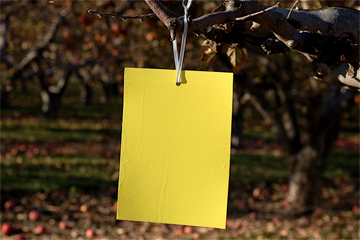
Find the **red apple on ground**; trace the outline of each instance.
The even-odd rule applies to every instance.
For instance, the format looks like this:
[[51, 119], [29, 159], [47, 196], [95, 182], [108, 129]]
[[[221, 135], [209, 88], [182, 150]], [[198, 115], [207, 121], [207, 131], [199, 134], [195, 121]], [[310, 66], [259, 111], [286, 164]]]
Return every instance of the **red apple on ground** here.
[[226, 225], [228, 225], [232, 222], [231, 221], [230, 219], [226, 219]]
[[283, 184], [281, 187], [282, 192], [283, 191], [287, 191], [288, 189], [288, 185], [287, 184]]
[[1, 231], [6, 235], [11, 235], [14, 229], [13, 228], [10, 224], [4, 223], [1, 227]]
[[249, 216], [252, 220], [256, 220], [258, 217], [256, 213], [255, 212], [251, 212], [249, 215]]
[[46, 228], [42, 225], [38, 225], [35, 229], [34, 232], [39, 235], [41, 234], [45, 234], [47, 232]]
[[193, 235], [192, 233], [192, 238], [195, 239], [199, 239], [200, 238], [200, 234], [198, 233], [194, 233]]
[[235, 229], [240, 229], [242, 227], [242, 223], [240, 221], [236, 221], [234, 225]]
[[286, 198], [283, 202], [283, 205], [286, 206], [290, 205], [290, 201], [287, 199]]
[[358, 205], [354, 205], [352, 208], [352, 211], [355, 213], [359, 213], [359, 206]]
[[4, 207], [6, 209], [10, 210], [14, 208], [15, 208], [15, 203], [13, 201], [9, 200], [5, 202]]
[[279, 218], [275, 217], [272, 219], [272, 221], [275, 225], [276, 224], [280, 222]]
[[29, 214], [29, 220], [31, 221], [35, 221], [39, 219], [40, 215], [38, 211], [36, 210], [32, 210]]
[[67, 222], [63, 221], [60, 221], [59, 224], [59, 228], [63, 230], [68, 228], [68, 226]]
[[122, 29], [120, 25], [118, 24], [114, 24], [113, 26], [112, 24], [111, 30], [112, 28], [113, 32], [117, 32], [117, 33], [121, 32]]
[[192, 226], [185, 226], [184, 229], [184, 233], [187, 234], [191, 233], [193, 229]]
[[176, 235], [179, 236], [183, 234], [183, 230], [184, 229], [180, 228], [176, 230]]
[[26, 240], [27, 239], [25, 235], [23, 234], [18, 234], [14, 236], [14, 239], [17, 240]]
[[86, 230], [85, 234], [87, 238], [92, 238], [96, 236], [96, 234], [94, 230], [90, 228]]

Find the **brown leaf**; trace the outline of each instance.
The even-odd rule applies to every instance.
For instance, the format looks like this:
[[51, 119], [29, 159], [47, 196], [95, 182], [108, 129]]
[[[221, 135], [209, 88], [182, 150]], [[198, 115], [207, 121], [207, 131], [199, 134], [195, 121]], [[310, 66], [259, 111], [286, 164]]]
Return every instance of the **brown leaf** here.
[[214, 49], [210, 48], [209, 48], [203, 52], [200, 59], [199, 58], [200, 63], [200, 67], [199, 65], [198, 70], [201, 70], [207, 67], [211, 61], [212, 58], [216, 55], [216, 51]]
[[229, 47], [227, 53], [228, 57], [233, 67], [234, 71], [234, 73], [237, 73], [240, 69], [240, 68], [246, 61], [246, 59], [245, 54], [243, 50], [238, 48], [233, 48]]

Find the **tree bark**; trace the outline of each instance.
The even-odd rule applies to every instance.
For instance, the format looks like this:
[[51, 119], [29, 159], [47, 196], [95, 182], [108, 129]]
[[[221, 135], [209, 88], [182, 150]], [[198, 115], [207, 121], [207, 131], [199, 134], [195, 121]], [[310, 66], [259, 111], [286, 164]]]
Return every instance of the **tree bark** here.
[[91, 77], [94, 77], [88, 73], [90, 72], [80, 69], [77, 72], [77, 76], [81, 81], [82, 85], [81, 90], [81, 100], [83, 104], [87, 106], [91, 105], [92, 101], [92, 96], [93, 94], [92, 89], [90, 85]]
[[57, 114], [59, 107], [60, 109], [62, 93], [52, 93], [48, 91], [44, 90], [42, 91], [41, 92], [41, 96], [43, 104], [42, 109], [44, 113], [45, 118], [49, 120], [56, 120], [57, 118]]
[[81, 91], [81, 99], [83, 104], [87, 106], [90, 106], [92, 102], [92, 91], [91, 86], [87, 83], [83, 83]]
[[327, 163], [331, 148], [339, 132], [340, 127], [339, 120], [337, 121], [332, 121], [332, 126], [324, 127], [322, 131], [315, 141], [310, 141], [305, 145], [304, 145], [300, 151], [295, 154], [289, 155], [288, 159], [290, 171], [288, 199], [291, 203], [291, 209], [296, 212], [304, 212], [310, 210], [312, 210], [319, 205], [320, 201], [322, 175]]
[[[289, 154], [288, 158], [290, 173], [288, 199], [291, 203], [291, 211], [298, 213], [314, 210], [320, 203], [322, 175], [326, 166], [334, 142], [338, 137], [340, 130], [340, 122], [343, 113], [351, 104], [355, 95], [355, 91], [348, 91], [342, 95], [337, 87], [330, 88], [327, 96], [328, 100], [322, 105], [311, 107], [307, 114], [307, 121], [308, 127], [305, 132], [307, 136], [303, 139], [304, 143], [301, 149], [297, 152], [293, 154]], [[325, 109], [319, 117], [320, 106], [324, 106]]]
[[322, 157], [318, 154], [318, 150], [314, 146], [306, 145], [296, 154], [289, 156], [288, 160], [290, 163], [290, 175], [289, 186], [288, 199], [291, 203], [291, 210], [297, 213], [301, 212], [305, 212], [309, 210], [314, 210], [315, 207], [319, 205], [319, 202], [321, 190], [320, 182], [321, 184], [321, 177], [325, 167], [327, 159]]
[[9, 107], [10, 105], [8, 95], [9, 97], [9, 91], [7, 91], [5, 86], [1, 86], [1, 100], [0, 105], [1, 103], [1, 109], [3, 109]]
[[[330, 73], [334, 72], [340, 83], [359, 89], [360, 85], [359, 72], [359, 10], [337, 7], [324, 8], [310, 11], [293, 10], [291, 14], [289, 9], [282, 9], [273, 7], [269, 8], [256, 1], [235, 0], [224, 2], [225, 11], [210, 13], [191, 20], [188, 30], [218, 43], [233, 43], [242, 49], [247, 42], [255, 46], [260, 46], [268, 53], [287, 53], [289, 49], [293, 49], [302, 54], [311, 62], [325, 63], [330, 69]], [[177, 15], [173, 14], [160, 0], [144, 0], [169, 30], [171, 38], [175, 36], [177, 31], [183, 30], [183, 20], [179, 20]], [[276, 42], [276, 44], [268, 44]]]
[[231, 138], [232, 148], [233, 146], [236, 150], [237, 149], [241, 148], [241, 145], [243, 137], [243, 126], [244, 120], [243, 116], [244, 112], [244, 105], [241, 101], [241, 99], [244, 95], [243, 91], [239, 89], [239, 91], [234, 92], [233, 100], [233, 104], [232, 125], [232, 134]]

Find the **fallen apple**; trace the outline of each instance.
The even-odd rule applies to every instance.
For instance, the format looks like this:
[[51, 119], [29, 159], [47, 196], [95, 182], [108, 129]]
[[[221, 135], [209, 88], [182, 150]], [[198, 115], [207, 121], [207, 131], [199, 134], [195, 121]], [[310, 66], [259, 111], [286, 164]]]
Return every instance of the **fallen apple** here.
[[40, 234], [45, 234], [47, 232], [46, 228], [42, 225], [38, 225], [35, 229], [35, 231], [34, 229], [35, 234], [42, 235]]
[[4, 207], [5, 209], [10, 210], [14, 208], [15, 208], [15, 203], [13, 201], [9, 200], [5, 202]]
[[31, 221], [35, 221], [39, 219], [40, 215], [38, 211], [36, 210], [32, 210], [29, 214], [29, 220]]
[[90, 228], [86, 230], [85, 234], [87, 238], [92, 238], [96, 236], [96, 234], [94, 230]]
[[67, 229], [68, 227], [68, 226], [67, 222], [63, 221], [60, 221], [59, 224], [59, 228], [63, 230]]
[[26, 240], [27, 239], [25, 235], [23, 234], [18, 234], [14, 236], [14, 239], [17, 240]]
[[14, 229], [13, 228], [10, 224], [4, 223], [1, 227], [1, 231], [6, 235], [11, 235]]

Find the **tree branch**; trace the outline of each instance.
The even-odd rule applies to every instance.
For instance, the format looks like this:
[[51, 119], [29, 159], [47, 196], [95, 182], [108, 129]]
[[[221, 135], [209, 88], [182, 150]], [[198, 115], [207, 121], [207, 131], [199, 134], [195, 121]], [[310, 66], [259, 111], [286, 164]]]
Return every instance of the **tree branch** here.
[[1, 60], [4, 60], [6, 55], [6, 50], [8, 43], [7, 44], [6, 34], [8, 29], [9, 23], [9, 17], [11, 16], [8, 16], [3, 19], [1, 19], [0, 26], [0, 54]]
[[104, 16], [118, 17], [124, 20], [129, 19], [139, 19], [140, 21], [141, 22], [149, 18], [151, 18], [155, 16], [154, 12], [146, 15], [142, 15], [128, 16], [119, 14], [111, 13], [103, 13], [96, 10], [91, 10], [91, 9], [87, 11], [89, 12], [87, 13], [92, 14], [96, 14], [99, 18], [103, 18], [101, 17]]
[[[268, 38], [274, 36], [284, 44], [263, 44], [267, 53], [280, 52], [286, 52], [286, 47], [297, 51], [307, 57], [310, 62], [315, 61], [320, 63], [324, 63], [331, 67], [335, 67], [344, 62], [348, 63], [350, 67], [347, 68], [350, 78], [355, 78], [359, 67], [359, 41], [358, 26], [360, 25], [359, 18], [359, 11], [345, 8], [331, 7], [314, 11], [308, 11], [281, 9], [276, 6], [268, 8], [257, 1], [232, 0], [234, 1], [224, 1], [226, 11], [220, 12], [210, 13], [192, 20], [189, 26], [189, 31], [194, 32], [200, 32], [206, 37], [219, 43], [223, 40], [232, 41], [239, 41], [240, 46], [244, 46], [244, 38], [240, 39], [233, 36], [243, 37], [242, 33], [255, 36], [260, 35], [263, 43]], [[145, 0], [145, 1], [162, 22], [169, 28], [172, 36], [176, 30], [181, 31], [183, 28], [183, 22], [158, 0]], [[249, 16], [256, 24], [251, 27], [247, 25], [242, 25], [244, 19], [248, 19]], [[226, 24], [222, 27], [213, 27], [217, 33], [215, 34], [205, 29], [209, 27], [222, 24]], [[353, 85], [353, 81], [345, 76], [345, 81], [348, 85], [359, 88], [358, 84]], [[269, 49], [272, 45], [276, 45], [276, 49]], [[230, 26], [228, 23], [235, 22]], [[251, 34], [252, 30], [257, 30]], [[239, 19], [242, 21], [233, 21]], [[260, 38], [255, 41], [259, 42]], [[255, 32], [262, 32], [257, 34]]]
[[263, 10], [253, 13], [249, 14], [245, 16], [234, 19], [237, 21], [244, 21], [244, 20], [254, 16], [256, 16], [271, 10], [280, 6], [280, 2], [278, 2], [278, 3], [271, 7], [269, 7]]
[[3, 8], [8, 6], [12, 4], [21, 1], [19, 0], [14, 0], [10, 1], [0, 1], [0, 8]]
[[21, 60], [19, 64], [14, 67], [14, 74], [12, 78], [13, 81], [17, 78], [19, 78], [25, 68], [40, 55], [44, 52], [49, 43], [52, 41], [56, 34], [57, 29], [58, 29], [68, 12], [67, 10], [63, 10], [60, 14], [60, 16], [54, 19], [50, 26], [50, 30], [49, 31], [44, 37], [43, 43], [34, 50], [30, 52]]
[[170, 23], [174, 18], [178, 18], [178, 15], [177, 15], [170, 10], [165, 6], [164, 6], [160, 0], [145, 0], [145, 1], [147, 4], [155, 14], [165, 25], [169, 30], [170, 28]]

